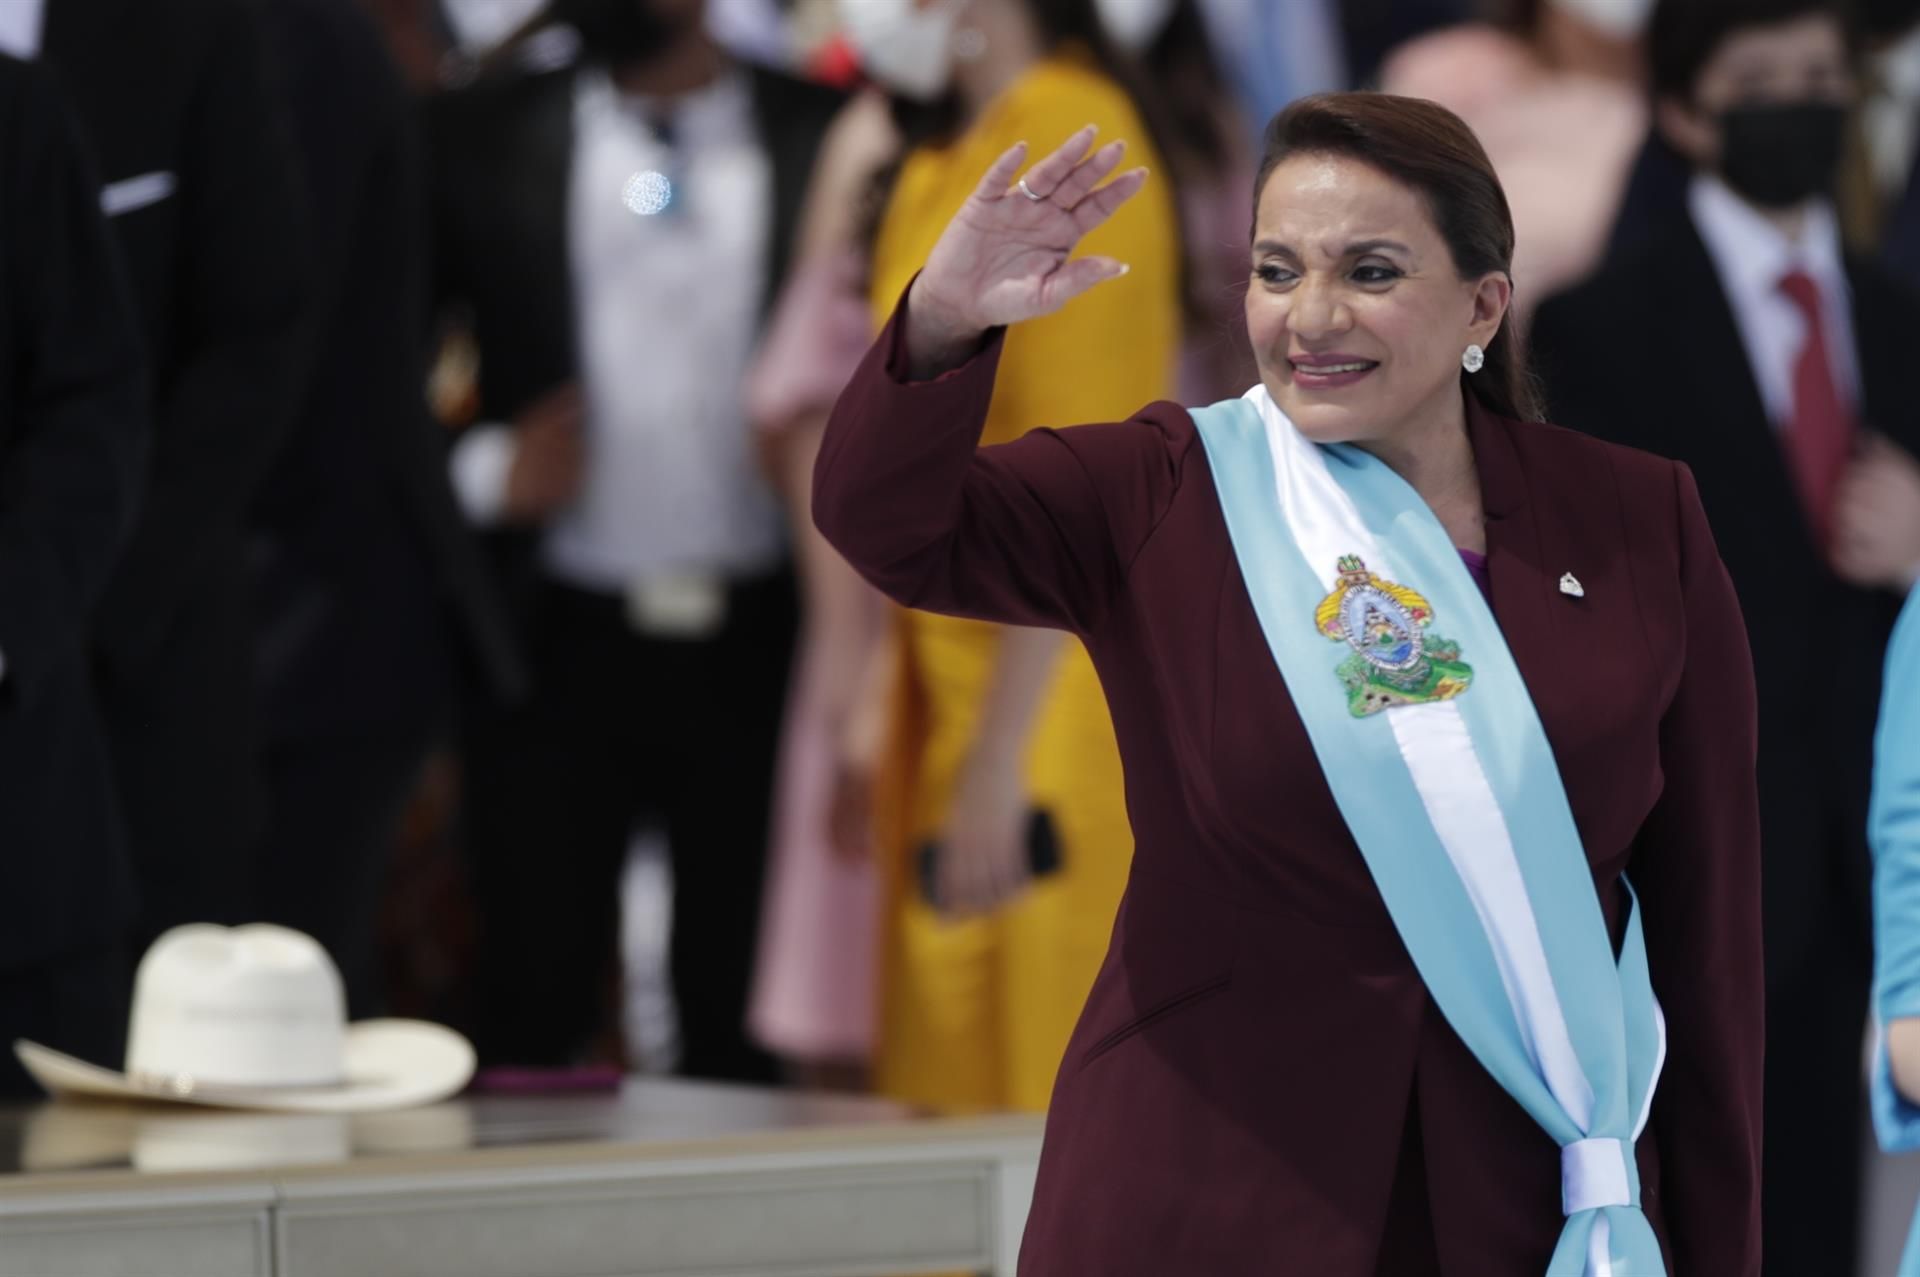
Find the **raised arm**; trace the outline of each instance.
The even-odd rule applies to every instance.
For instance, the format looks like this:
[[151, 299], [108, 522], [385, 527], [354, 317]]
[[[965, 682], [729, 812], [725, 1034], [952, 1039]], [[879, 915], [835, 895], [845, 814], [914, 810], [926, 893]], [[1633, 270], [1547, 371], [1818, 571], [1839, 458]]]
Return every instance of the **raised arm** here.
[[1659, 734], [1664, 791], [1642, 831], [1629, 874], [1644, 906], [1649, 961], [1667, 1025], [1668, 1049], [1654, 1109], [1666, 1219], [1670, 1222], [1676, 1272], [1758, 1277], [1759, 1255], [1763, 1009], [1755, 690], [1741, 611], [1714, 544], [1690, 471], [1675, 466], [1679, 551], [1685, 613], [1684, 670]]
[[1007, 623], [1088, 632], [1097, 627], [1124, 580], [1128, 564], [1171, 499], [1189, 423], [1181, 409], [1159, 405], [1126, 424], [1029, 433], [1011, 444], [977, 449], [990, 404], [1005, 325], [1045, 315], [1126, 268], [1110, 257], [1070, 257], [1080, 237], [1103, 221], [1146, 180], [1138, 170], [1099, 187], [1122, 156], [1117, 142], [1087, 155], [1092, 133], [1084, 130], [1008, 190], [1025, 152], [1017, 146], [998, 161], [948, 228], [836, 407], [815, 473], [814, 517], [823, 534], [867, 579], [904, 605]]

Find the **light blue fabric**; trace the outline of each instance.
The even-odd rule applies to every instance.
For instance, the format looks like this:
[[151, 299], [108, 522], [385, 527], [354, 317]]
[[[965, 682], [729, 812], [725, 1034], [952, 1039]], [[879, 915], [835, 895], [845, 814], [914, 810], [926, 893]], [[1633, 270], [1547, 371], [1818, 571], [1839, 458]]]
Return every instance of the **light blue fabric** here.
[[[1875, 754], [1874, 779], [1869, 828], [1874, 857], [1874, 903], [1876, 950], [1874, 1005], [1877, 1025], [1920, 1014], [1920, 589], [1914, 590], [1904, 608], [1889, 649]], [[1893, 1085], [1883, 1028], [1878, 1030], [1871, 1086], [1871, 1109], [1879, 1142], [1889, 1153], [1920, 1149], [1920, 1108], [1902, 1097]], [[1920, 1217], [1916, 1219], [1900, 1269], [1900, 1277], [1920, 1277]]]
[[[1316, 628], [1313, 611], [1326, 593], [1322, 565], [1308, 564], [1290, 534], [1278, 501], [1272, 460], [1258, 408], [1240, 399], [1192, 411], [1207, 452], [1232, 542], [1259, 619], [1337, 801], [1424, 982], [1449, 1022], [1483, 1065], [1561, 1146], [1586, 1138], [1613, 1138], [1629, 1145], [1659, 1065], [1660, 1034], [1637, 902], [1633, 907], [1618, 967], [1554, 758], [1531, 698], [1489, 607], [1441, 525], [1416, 493], [1386, 465], [1357, 447], [1322, 448], [1331, 473], [1353, 499], [1375, 541], [1390, 548], [1401, 582], [1427, 596], [1440, 631], [1457, 642], [1474, 673], [1472, 686], [1456, 700], [1507, 823], [1576, 1054], [1595, 1097], [1591, 1128], [1583, 1133], [1555, 1098], [1527, 1047], [1477, 912], [1434, 829], [1385, 715], [1356, 719], [1333, 672], [1339, 653]], [[1588, 1240], [1601, 1214], [1608, 1220], [1614, 1277], [1664, 1274], [1657, 1238], [1639, 1205], [1638, 1169], [1629, 1150], [1626, 1162], [1632, 1205], [1583, 1211], [1567, 1219], [1548, 1277], [1577, 1277], [1587, 1270]]]

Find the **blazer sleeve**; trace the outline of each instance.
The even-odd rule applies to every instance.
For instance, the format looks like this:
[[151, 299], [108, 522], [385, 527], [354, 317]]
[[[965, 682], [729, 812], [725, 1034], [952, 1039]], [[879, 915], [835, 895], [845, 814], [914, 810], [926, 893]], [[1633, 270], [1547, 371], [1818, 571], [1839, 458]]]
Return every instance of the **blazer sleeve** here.
[[1874, 986], [1876, 1045], [1871, 1094], [1873, 1118], [1880, 1143], [1890, 1152], [1920, 1149], [1920, 1107], [1895, 1089], [1886, 1052], [1885, 1026], [1894, 1019], [1920, 1016], [1920, 728], [1920, 590], [1915, 590], [1907, 602], [1889, 648], [1875, 756], [1870, 832], [1874, 858], [1873, 894], [1876, 964]]
[[1664, 790], [1641, 832], [1630, 875], [1642, 903], [1649, 961], [1669, 1036], [1666, 1063], [1656, 1092], [1653, 1123], [1659, 1143], [1662, 1198], [1678, 1272], [1754, 1277], [1759, 1273], [1763, 1020], [1756, 694], [1745, 628], [1734, 590], [1719, 557], [1690, 470], [1674, 465], [1684, 640], [1683, 669], [1659, 731]]
[[132, 304], [99, 207], [98, 184], [76, 126], [42, 69], [9, 64], [25, 90], [5, 146], [8, 230], [0, 238], [5, 254], [6, 324], [15, 334], [12, 441], [0, 464], [0, 657], [5, 663], [0, 699], [31, 699], [42, 672], [82, 651], [91, 616], [132, 524], [148, 442], [146, 390]]
[[1123, 588], [1133, 560], [1173, 502], [1194, 432], [1188, 413], [1172, 404], [1154, 404], [1127, 423], [1033, 430], [1011, 443], [979, 448], [1005, 334], [998, 331], [971, 362], [932, 381], [911, 382], [904, 344], [904, 300], [836, 403], [814, 472], [813, 515], [822, 534], [867, 580], [903, 606], [1000, 623], [1062, 629], [1085, 636], [1097, 630]]
[[192, 569], [239, 529], [293, 417], [308, 348], [306, 246], [288, 140], [257, 15], [244, 3], [216, 5], [217, 30], [207, 46], [187, 118], [181, 191], [186, 201], [176, 253], [180, 290], [166, 322], [175, 357], [158, 394], [150, 487], [129, 551], [103, 605], [99, 639], [110, 660], [123, 668], [137, 665], [160, 644], [196, 578]]

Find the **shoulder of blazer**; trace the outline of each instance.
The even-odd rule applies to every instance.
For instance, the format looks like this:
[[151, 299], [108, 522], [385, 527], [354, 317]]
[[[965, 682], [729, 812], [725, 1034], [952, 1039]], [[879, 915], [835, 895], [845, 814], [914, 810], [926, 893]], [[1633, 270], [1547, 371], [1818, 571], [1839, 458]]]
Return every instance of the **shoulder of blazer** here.
[[847, 98], [841, 91], [756, 64], [748, 64], [753, 101], [764, 132], [770, 137], [790, 130], [801, 135], [823, 133]]
[[577, 69], [571, 66], [528, 74], [511, 71], [465, 86], [432, 95], [424, 107], [429, 130], [437, 145], [494, 148], [501, 142], [501, 133], [560, 104], [570, 103]]
[[1612, 474], [1622, 502], [1630, 509], [1643, 509], [1650, 500], [1671, 506], [1675, 470], [1680, 463], [1645, 450], [1553, 424], [1521, 421], [1495, 416], [1491, 420], [1505, 432], [1536, 496], [1547, 496], [1553, 501], [1574, 506], [1607, 488], [1594, 482], [1597, 474]]

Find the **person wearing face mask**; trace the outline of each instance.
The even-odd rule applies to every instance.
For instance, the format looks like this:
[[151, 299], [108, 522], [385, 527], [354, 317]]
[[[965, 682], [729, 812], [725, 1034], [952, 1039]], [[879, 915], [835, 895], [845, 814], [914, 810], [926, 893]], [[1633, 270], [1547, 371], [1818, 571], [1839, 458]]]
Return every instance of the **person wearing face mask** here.
[[479, 350], [479, 421], [456, 444], [453, 475], [469, 516], [488, 529], [531, 665], [528, 701], [507, 714], [474, 713], [466, 744], [466, 830], [480, 920], [477, 1045], [488, 1067], [562, 1070], [586, 1065], [604, 1024], [616, 951], [619, 875], [632, 835], [644, 825], [664, 832], [673, 860], [672, 978], [686, 1075], [767, 1081], [773, 1062], [748, 1040], [744, 1020], [759, 911], [776, 743], [795, 621], [791, 573], [777, 498], [760, 470], [740, 383], [787, 262], [806, 181], [840, 95], [732, 59], [707, 32], [702, 0], [558, 0], [519, 40], [564, 23], [578, 34], [578, 63], [529, 75], [511, 40], [492, 61], [499, 74], [433, 101], [430, 117], [438, 281], [442, 305], [465, 316]]
[[1693, 168], [1684, 206], [1651, 232], [1650, 246], [1540, 309], [1531, 339], [1555, 410], [1568, 425], [1680, 459], [1692, 467], [1749, 623], [1760, 701], [1767, 981], [1767, 1262], [1777, 1273], [1851, 1272], [1856, 1230], [1862, 1092], [1859, 1059], [1869, 968], [1867, 809], [1871, 743], [1883, 654], [1894, 615], [1920, 571], [1920, 372], [1911, 353], [1920, 307], [1878, 267], [1844, 257], [1831, 196], [1854, 90], [1847, 30], [1837, 9], [1822, 0], [1662, 0], [1649, 33], [1658, 129]]
[[[1042, 1108], [1106, 943], [1132, 851], [1113, 730], [1085, 650], [1051, 632], [911, 613], [899, 619], [889, 745], [876, 783], [885, 818], [877, 839], [887, 880], [875, 1081], [886, 1094], [943, 1108]], [[841, 0], [846, 31], [870, 76], [920, 107], [906, 112], [908, 149], [887, 194], [872, 251], [870, 295], [876, 322], [884, 317], [986, 164], [1015, 140], [1062, 134], [1089, 121], [1134, 138], [1156, 167], [1160, 159], [1091, 0]], [[1105, 300], [1027, 327], [1015, 339], [989, 414], [988, 439], [1011, 439], [1036, 421], [1119, 415], [1173, 389], [1181, 336], [1181, 251], [1176, 209], [1164, 185], [1093, 234], [1092, 248], [1124, 255], [1135, 269]]]
[[1514, 228], [1491, 163], [1458, 116], [1418, 99], [1346, 93], [1302, 100], [1273, 121], [1256, 180], [1246, 317], [1261, 378], [1243, 397], [1201, 408], [1154, 402], [1118, 423], [1044, 430], [980, 447], [1024, 333], [1077, 311], [1129, 312], [1110, 292], [1132, 264], [1088, 247], [1151, 183], [1120, 141], [1084, 129], [1039, 162], [1020, 144], [991, 161], [896, 302], [892, 319], [833, 412], [814, 477], [820, 530], [872, 581], [910, 607], [1072, 632], [1091, 652], [1118, 732], [1137, 850], [1109, 950], [1054, 1089], [1019, 1271], [1029, 1277], [1277, 1273], [1335, 1277], [1483, 1277], [1508, 1274], [1757, 1277], [1762, 1046], [1754, 691], [1738, 605], [1686, 467], [1545, 424], [1509, 318]]

